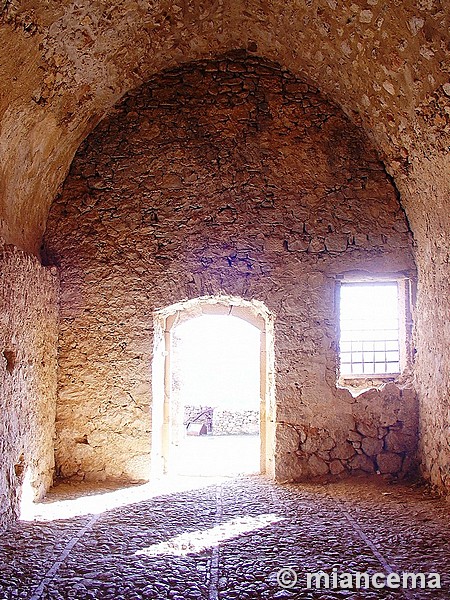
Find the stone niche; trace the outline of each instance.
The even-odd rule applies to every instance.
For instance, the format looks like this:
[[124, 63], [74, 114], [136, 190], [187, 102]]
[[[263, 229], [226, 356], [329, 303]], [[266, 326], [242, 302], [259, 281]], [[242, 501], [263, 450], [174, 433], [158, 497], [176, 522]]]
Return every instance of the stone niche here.
[[56, 269], [43, 268], [37, 259], [10, 245], [0, 246], [0, 357], [0, 457], [0, 530], [19, 516], [21, 496], [26, 495], [30, 500], [41, 498], [52, 484], [54, 465], [54, 440], [57, 382], [58, 293], [59, 285]]
[[274, 317], [275, 389], [273, 476], [280, 480], [375, 472], [401, 476], [413, 470], [417, 435], [417, 400], [407, 378], [355, 396], [337, 387], [338, 343], [336, 279], [356, 270], [371, 275], [399, 274], [414, 280], [415, 274], [412, 240], [398, 194], [366, 136], [336, 106], [313, 87], [273, 63], [237, 52], [215, 61], [197, 62], [156, 76], [122, 99], [80, 146], [61, 194], [51, 208], [43, 251], [47, 262], [60, 268], [62, 290], [60, 329], [56, 461], [59, 476], [92, 479], [146, 479], [149, 471], [152, 436], [152, 371], [155, 311], [188, 299], [225, 295], [263, 302]]

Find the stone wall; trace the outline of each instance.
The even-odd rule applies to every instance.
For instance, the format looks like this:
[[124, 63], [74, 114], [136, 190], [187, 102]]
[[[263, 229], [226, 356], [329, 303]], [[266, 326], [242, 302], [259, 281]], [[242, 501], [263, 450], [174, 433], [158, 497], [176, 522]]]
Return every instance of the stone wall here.
[[[442, 493], [450, 494], [450, 374], [448, 350], [450, 346], [450, 212], [449, 208], [450, 186], [440, 175], [450, 169], [449, 156], [441, 161], [432, 162], [426, 158], [421, 169], [417, 169], [410, 183], [410, 202], [421, 208], [422, 218], [414, 222], [416, 233], [422, 242], [417, 250], [417, 263], [420, 275], [417, 299], [417, 320], [415, 346], [417, 351], [415, 365], [415, 386], [419, 395], [420, 409], [419, 453], [421, 461], [422, 475]], [[435, 196], [438, 201], [438, 209], [430, 211], [423, 205], [430, 196]]]
[[[447, 257], [442, 256], [441, 251], [431, 248], [434, 253], [432, 275], [427, 267], [424, 271], [424, 281], [418, 298], [421, 311], [420, 320], [422, 334], [418, 341], [418, 350], [416, 379], [420, 402], [420, 454], [423, 477], [428, 480], [442, 493], [450, 494], [450, 370], [448, 362], [448, 352], [450, 336], [450, 307], [448, 301], [450, 296], [449, 273], [449, 265], [450, 259], [448, 253], [450, 239], [443, 248], [447, 248]], [[430, 246], [434, 245], [430, 239]], [[438, 299], [435, 303], [432, 298]]]
[[204, 423], [208, 430], [213, 435], [255, 435], [259, 434], [260, 428], [259, 424], [260, 418], [260, 414], [258, 410], [223, 409], [215, 407], [207, 407], [185, 406], [184, 411], [184, 418], [183, 422], [185, 425], [191, 422], [197, 422]]
[[343, 389], [340, 398], [342, 409], [340, 424], [330, 433], [330, 428], [319, 428], [308, 424], [286, 425], [279, 425], [278, 442], [281, 448], [285, 449], [290, 445], [292, 458], [297, 462], [297, 457], [301, 459], [301, 473], [296, 475], [297, 480], [306, 480], [316, 476], [341, 476], [349, 474], [377, 474], [399, 477], [411, 476], [417, 469], [417, 455], [418, 411], [416, 395], [413, 390], [390, 383], [379, 389], [371, 389], [355, 397]]
[[[229, 0], [206, 3], [198, 0], [182, 3], [155, 0], [150, 3], [110, 0], [107, 4], [88, 0], [50, 2], [13, 0], [0, 4], [0, 45], [3, 51], [0, 103], [2, 170], [0, 185], [0, 229], [6, 239], [34, 252], [38, 251], [49, 207], [80, 143], [105, 113], [123, 94], [163, 69], [186, 62], [223, 53], [233, 48], [244, 48], [277, 61], [293, 71], [315, 82], [371, 134], [398, 183], [419, 156], [447, 155], [450, 135], [448, 59], [448, 13], [444, 2], [406, 0], [394, 3], [322, 2], [290, 2], [255, 0]], [[426, 200], [430, 212], [438, 203], [432, 193]], [[412, 203], [411, 214], [422, 215]]]
[[[150, 454], [153, 311], [189, 298], [222, 294], [262, 301], [275, 316], [277, 454], [274, 474], [281, 480], [321, 474], [322, 468], [312, 469], [310, 458], [292, 449], [292, 439], [282, 432], [307, 428], [309, 438], [328, 439], [329, 452], [355, 431], [354, 415], [368, 398], [354, 399], [345, 391], [336, 389], [337, 351], [336, 276], [350, 272], [415, 274], [411, 235], [398, 195], [366, 137], [354, 127], [341, 110], [310, 85], [270, 62], [236, 53], [221, 61], [196, 63], [156, 77], [129, 95], [107, 116], [79, 150], [61, 196], [53, 203], [45, 240], [47, 260], [61, 268], [62, 290], [57, 458], [60, 475], [96, 478], [113, 477], [139, 478], [145, 474]], [[383, 440], [383, 449], [374, 453], [390, 452], [382, 427], [399, 427], [397, 421], [385, 424], [385, 402], [373, 403], [371, 426]], [[410, 408], [411, 397], [397, 389], [395, 406]], [[336, 460], [349, 461], [352, 457], [336, 456]]]
[[258, 435], [260, 430], [259, 423], [259, 411], [251, 410], [233, 410], [217, 409], [214, 411], [213, 422], [213, 429], [212, 431], [214, 435]]
[[22, 486], [27, 476], [27, 485], [31, 485], [35, 499], [42, 497], [52, 482], [54, 463], [54, 428], [56, 404], [58, 294], [59, 284], [56, 269], [44, 269], [35, 257], [31, 257], [11, 246], [0, 246], [0, 448], [0, 529], [18, 516]]

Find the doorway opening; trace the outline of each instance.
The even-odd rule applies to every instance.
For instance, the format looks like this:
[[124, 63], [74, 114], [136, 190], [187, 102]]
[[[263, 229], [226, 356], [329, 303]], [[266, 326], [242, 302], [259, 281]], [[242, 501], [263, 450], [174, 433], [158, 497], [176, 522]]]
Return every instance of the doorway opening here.
[[153, 475], [228, 476], [258, 472], [273, 475], [273, 454], [274, 448], [273, 317], [262, 303], [245, 301], [235, 297], [216, 296], [199, 298], [169, 307], [155, 313], [155, 349], [153, 365], [152, 458], [152, 471]]
[[174, 457], [170, 468], [180, 475], [232, 475], [259, 472], [260, 446], [260, 330], [248, 322], [229, 315], [203, 315], [184, 322], [173, 329], [171, 370], [172, 374], [171, 394], [174, 417], [172, 422], [173, 432]]

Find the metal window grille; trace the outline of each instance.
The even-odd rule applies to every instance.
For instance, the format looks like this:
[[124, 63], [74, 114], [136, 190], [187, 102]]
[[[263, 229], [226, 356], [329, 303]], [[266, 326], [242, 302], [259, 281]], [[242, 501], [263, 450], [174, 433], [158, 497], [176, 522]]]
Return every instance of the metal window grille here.
[[396, 282], [383, 283], [351, 284], [342, 284], [340, 300], [341, 307], [340, 324], [340, 376], [349, 376], [395, 374], [400, 372], [400, 353], [398, 303], [398, 291]]

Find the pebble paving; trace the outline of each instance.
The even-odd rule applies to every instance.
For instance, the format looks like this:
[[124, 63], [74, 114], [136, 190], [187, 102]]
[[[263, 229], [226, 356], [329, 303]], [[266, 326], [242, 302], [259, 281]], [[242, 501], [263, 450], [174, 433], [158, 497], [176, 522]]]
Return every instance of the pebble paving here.
[[[133, 497], [133, 488], [129, 488], [128, 500], [123, 506], [105, 507], [90, 514], [87, 502], [85, 514], [61, 517], [55, 509], [53, 521], [36, 514], [33, 521], [21, 521], [2, 535], [0, 542], [0, 600], [22, 599], [33, 600], [125, 600], [158, 599], [185, 600], [313, 599], [450, 598], [450, 534], [449, 503], [416, 486], [369, 480], [359, 480], [317, 485], [276, 485], [259, 475], [208, 481], [197, 488]], [[337, 578], [343, 573], [383, 573], [386, 577], [389, 572], [440, 573], [441, 589], [422, 587], [403, 589], [369, 587], [358, 589], [333, 583], [333, 572]], [[330, 576], [330, 588], [307, 588], [306, 573], [323, 571]], [[73, 486], [62, 495], [56, 487], [44, 507], [57, 506], [57, 501], [78, 498], [83, 491]]]

